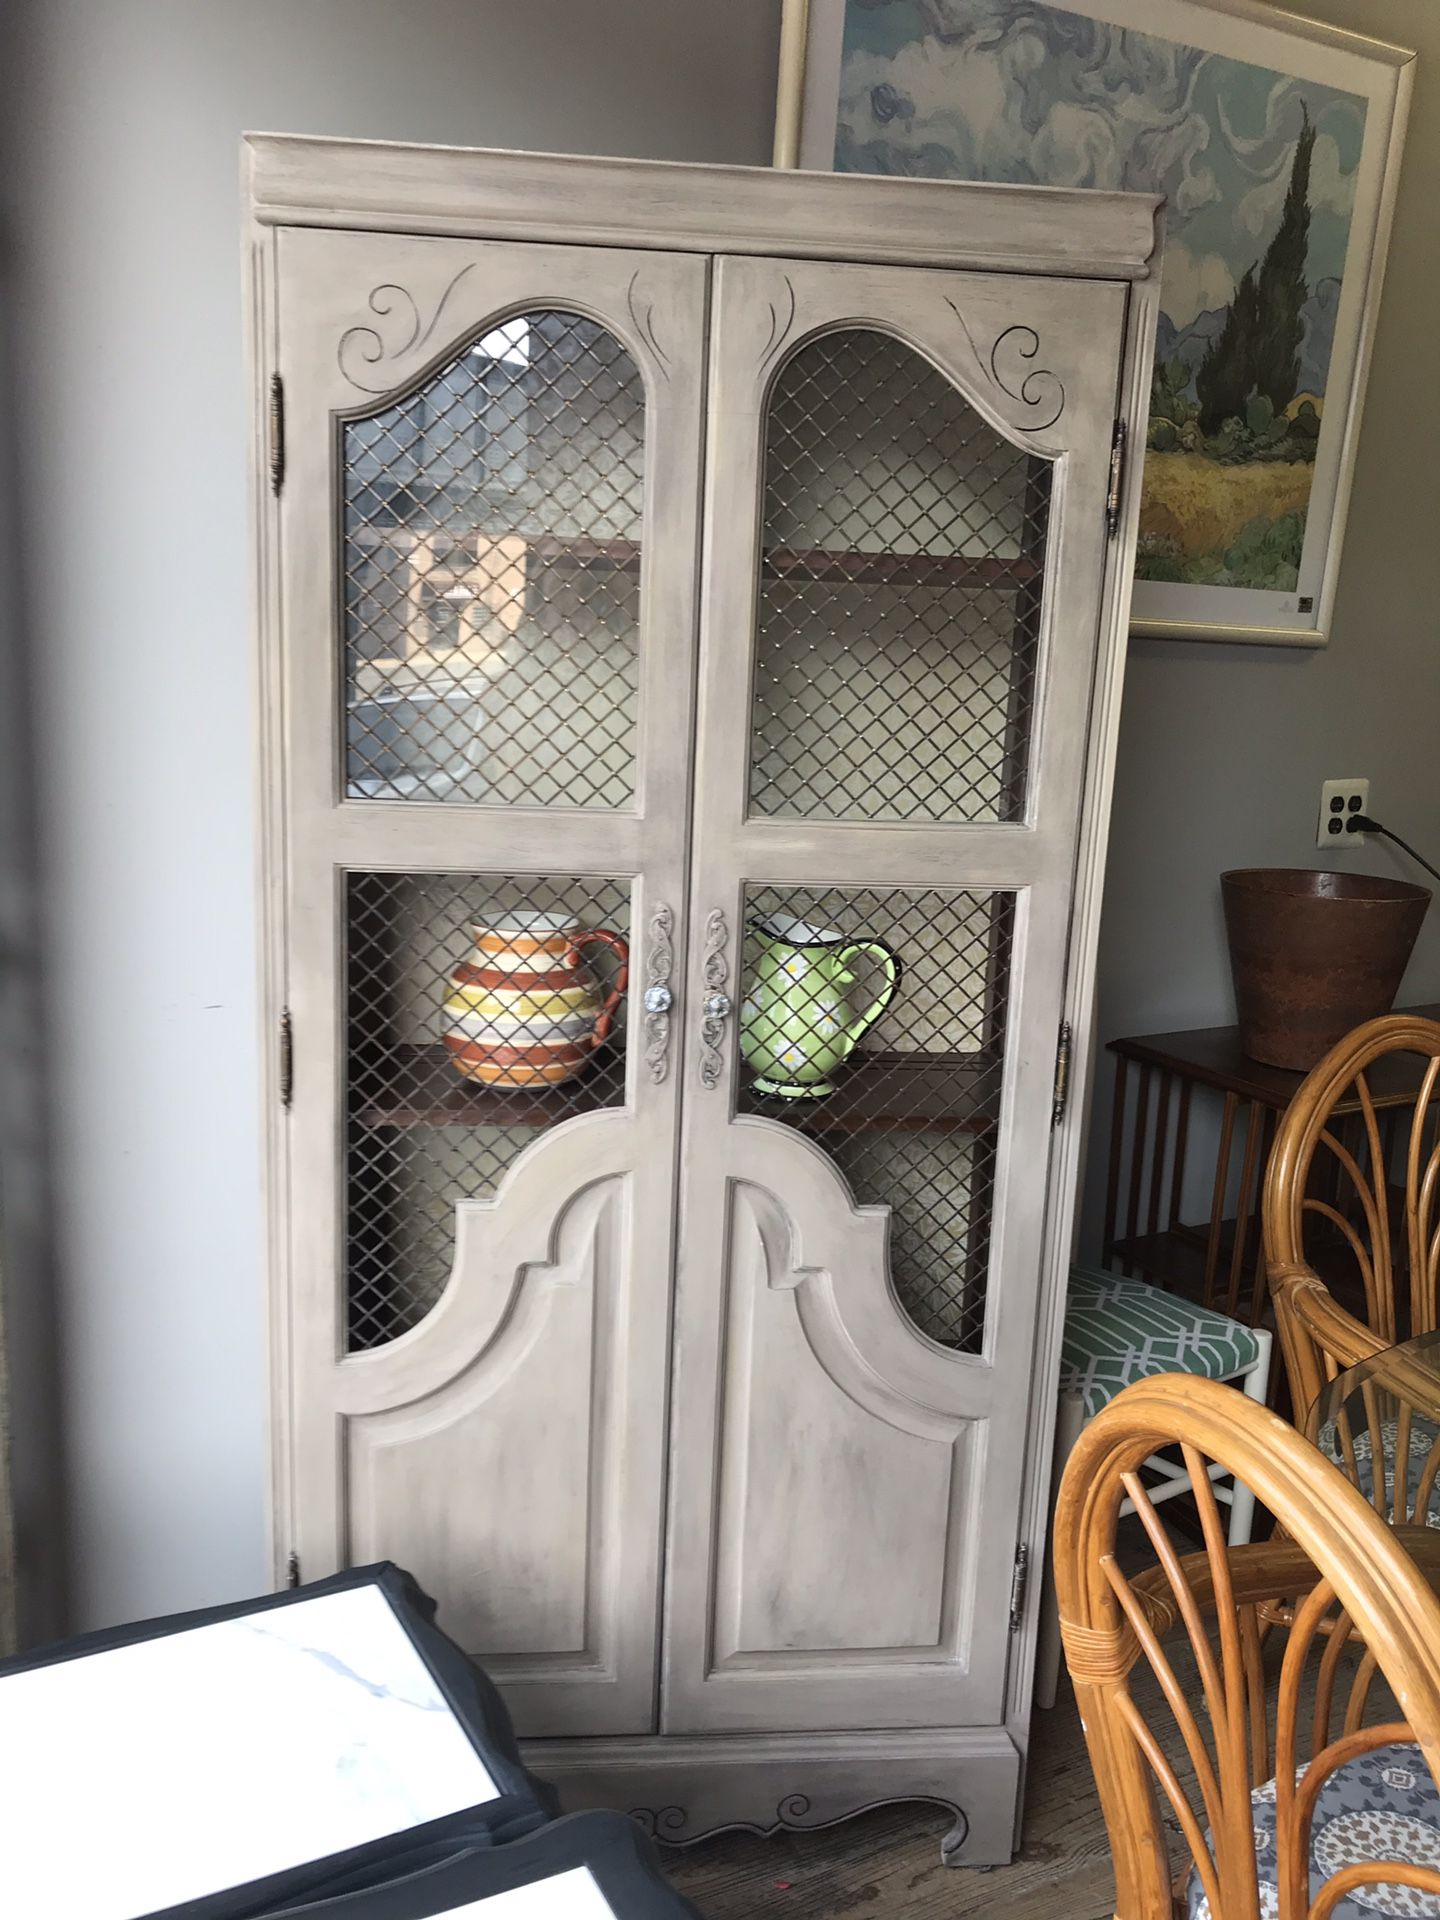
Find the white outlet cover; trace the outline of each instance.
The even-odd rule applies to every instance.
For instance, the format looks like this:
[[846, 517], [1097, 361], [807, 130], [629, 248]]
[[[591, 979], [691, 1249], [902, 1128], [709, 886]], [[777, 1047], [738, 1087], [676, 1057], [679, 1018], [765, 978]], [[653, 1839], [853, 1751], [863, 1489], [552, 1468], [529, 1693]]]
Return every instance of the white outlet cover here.
[[[1369, 779], [1358, 778], [1332, 779], [1322, 783], [1316, 835], [1316, 846], [1331, 852], [1362, 847], [1368, 838], [1363, 831], [1346, 832], [1343, 823], [1353, 813], [1369, 813]], [[1332, 823], [1337, 819], [1343, 822], [1340, 832], [1332, 832]]]

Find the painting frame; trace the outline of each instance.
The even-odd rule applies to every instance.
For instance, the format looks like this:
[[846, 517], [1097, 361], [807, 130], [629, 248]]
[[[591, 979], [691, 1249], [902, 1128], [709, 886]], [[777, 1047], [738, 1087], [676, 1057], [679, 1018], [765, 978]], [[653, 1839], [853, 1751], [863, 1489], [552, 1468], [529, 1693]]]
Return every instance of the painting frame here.
[[[1257, 591], [1230, 581], [1213, 585], [1136, 578], [1131, 633], [1145, 637], [1313, 648], [1328, 644], [1417, 55], [1410, 50], [1291, 14], [1257, 0], [1056, 0], [1044, 9], [1113, 26], [1334, 93], [1362, 97], [1365, 107], [1334, 316], [1315, 445], [1301, 517], [1300, 551], [1293, 587]], [[784, 0], [775, 125], [774, 165], [834, 171], [847, 9], [857, 0]]]

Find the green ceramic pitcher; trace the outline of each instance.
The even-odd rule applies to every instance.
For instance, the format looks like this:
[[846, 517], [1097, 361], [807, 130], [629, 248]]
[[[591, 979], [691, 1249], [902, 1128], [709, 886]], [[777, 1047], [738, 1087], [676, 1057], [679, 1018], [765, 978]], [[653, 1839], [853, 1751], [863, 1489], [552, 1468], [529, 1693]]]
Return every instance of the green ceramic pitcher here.
[[[881, 939], [857, 939], [786, 916], [768, 916], [752, 923], [760, 948], [740, 1015], [741, 1050], [756, 1076], [755, 1090], [789, 1099], [819, 1099], [835, 1091], [831, 1077], [894, 999], [901, 978], [901, 961]], [[862, 1012], [856, 1013], [847, 994], [856, 979], [850, 963], [863, 954], [873, 958], [882, 972], [883, 986]]]

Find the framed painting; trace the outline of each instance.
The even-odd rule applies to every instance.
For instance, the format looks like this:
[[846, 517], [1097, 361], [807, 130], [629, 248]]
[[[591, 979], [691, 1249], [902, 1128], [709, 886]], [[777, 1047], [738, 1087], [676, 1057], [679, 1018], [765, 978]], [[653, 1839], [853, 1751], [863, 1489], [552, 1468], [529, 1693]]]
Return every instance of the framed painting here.
[[787, 0], [776, 133], [776, 163], [850, 171], [1157, 191], [1168, 197], [1162, 293], [1136, 567], [1133, 631], [1155, 636], [1314, 646], [1327, 640], [1414, 65], [1413, 53], [1242, 0], [1026, 0]]

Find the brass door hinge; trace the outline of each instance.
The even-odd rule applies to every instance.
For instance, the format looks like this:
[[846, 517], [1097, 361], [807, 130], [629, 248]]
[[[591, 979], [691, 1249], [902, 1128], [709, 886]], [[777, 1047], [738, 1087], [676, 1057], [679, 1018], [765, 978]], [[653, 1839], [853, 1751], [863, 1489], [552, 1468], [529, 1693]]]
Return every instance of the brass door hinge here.
[[1053, 1088], [1052, 1127], [1059, 1125], [1067, 1108], [1072, 1045], [1072, 1029], [1068, 1020], [1061, 1023], [1058, 1040]]
[[297, 1588], [301, 1582], [299, 1554], [292, 1550], [287, 1558], [286, 1579], [286, 1585], [288, 1589]]
[[1009, 1626], [1012, 1633], [1017, 1632], [1022, 1622], [1029, 1577], [1030, 1551], [1028, 1543], [1021, 1543], [1017, 1546], [1012, 1579], [1009, 1614]]
[[1126, 464], [1127, 428], [1125, 421], [1116, 419], [1113, 429], [1109, 479], [1105, 513], [1107, 537], [1113, 538], [1118, 529]]
[[281, 375], [277, 372], [271, 375], [269, 386], [268, 430], [269, 443], [268, 454], [271, 494], [280, 495], [285, 475], [285, 410], [284, 387]]
[[287, 1008], [281, 1011], [279, 1027], [278, 1064], [279, 1095], [282, 1105], [288, 1109], [291, 1104], [293, 1092], [294, 1061], [293, 1026], [290, 1012]]

